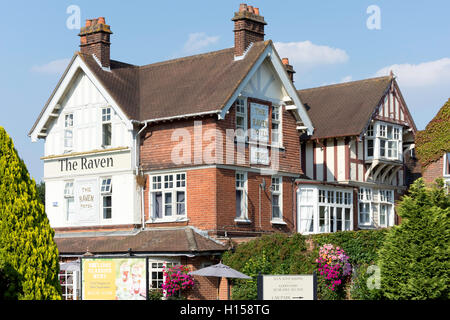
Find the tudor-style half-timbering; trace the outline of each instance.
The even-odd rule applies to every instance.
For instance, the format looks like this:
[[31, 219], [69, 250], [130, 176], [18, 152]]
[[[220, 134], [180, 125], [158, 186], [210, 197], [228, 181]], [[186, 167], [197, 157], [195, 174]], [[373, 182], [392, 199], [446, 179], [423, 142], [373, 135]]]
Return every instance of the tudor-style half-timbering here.
[[[306, 177], [298, 181], [299, 189], [312, 188], [311, 185], [323, 185], [337, 193], [339, 186], [353, 187], [352, 198], [352, 228], [367, 228], [391, 226], [396, 222], [393, 203], [406, 190], [405, 163], [404, 155], [414, 147], [415, 126], [393, 76], [364, 80], [298, 91], [301, 99], [307, 108], [316, 130], [312, 136], [302, 139], [301, 148], [301, 165]], [[308, 216], [316, 217], [317, 221], [321, 219], [319, 207], [320, 199], [317, 191], [310, 200], [314, 205], [308, 209], [302, 209], [303, 194], [299, 193], [299, 220], [309, 220]], [[316, 221], [310, 232], [323, 232], [323, 229], [333, 231], [333, 216], [337, 213], [330, 207], [328, 211], [327, 225], [320, 229], [321, 224]], [[335, 197], [326, 198], [326, 203]]]

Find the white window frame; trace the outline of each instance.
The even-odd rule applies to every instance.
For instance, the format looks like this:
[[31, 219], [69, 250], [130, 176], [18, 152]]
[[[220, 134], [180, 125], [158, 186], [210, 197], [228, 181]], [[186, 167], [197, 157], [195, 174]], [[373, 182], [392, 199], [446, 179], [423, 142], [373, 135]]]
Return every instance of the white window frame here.
[[64, 131], [63, 136], [64, 134], [63, 141], [64, 151], [65, 153], [70, 152], [73, 150], [74, 140], [74, 124], [73, 126], [74, 120], [74, 114], [75, 113], [71, 112], [69, 113], [65, 113], [64, 116]]
[[[74, 271], [60, 270], [59, 274], [58, 275], [58, 281], [60, 282], [62, 291], [62, 299], [65, 300], [78, 300], [78, 272]], [[67, 282], [70, 277], [72, 282], [68, 283]], [[63, 284], [61, 280], [65, 280]], [[72, 292], [69, 291], [71, 288]]]
[[74, 222], [69, 219], [69, 215], [72, 211], [69, 212], [70, 206], [70, 202], [72, 202], [72, 210], [76, 211], [74, 210], [74, 204], [75, 206], [74, 197], [74, 182], [75, 181], [71, 180], [69, 181], [65, 181], [64, 193], [65, 213], [65, 218], [67, 222]]
[[[284, 222], [283, 215], [283, 177], [281, 176], [272, 176], [271, 181], [272, 181], [270, 190], [271, 192], [271, 223], [278, 224], [287, 224]], [[278, 196], [278, 203], [279, 217], [274, 217], [274, 209], [273, 196]]]
[[[102, 221], [111, 221], [113, 218], [113, 208], [112, 201], [113, 203], [112, 194], [112, 177], [103, 177], [101, 178], [100, 179], [100, 190], [101, 204], [100, 202], [101, 208], [101, 217]], [[109, 197], [110, 199], [110, 206], [105, 206], [105, 199]], [[105, 209], [110, 209], [110, 217], [105, 217]]]
[[[105, 108], [101, 108], [101, 134], [102, 132], [101, 140], [101, 146], [104, 148], [112, 146], [112, 116], [113, 112], [111, 107], [103, 107]], [[109, 141], [110, 139], [109, 144], [105, 144], [105, 125], [109, 125], [109, 135], [110, 133]]]
[[445, 154], [444, 152], [443, 171], [443, 177], [450, 177], [450, 152], [446, 152]]
[[[368, 226], [372, 225], [373, 218], [372, 217], [372, 209], [373, 195], [372, 197], [373, 192], [371, 188], [360, 188], [358, 194], [358, 224], [361, 226]], [[362, 215], [367, 216], [367, 219], [362, 220]], [[363, 207], [367, 209], [367, 210], [362, 211], [361, 208]]]
[[[248, 114], [247, 99], [245, 98], [238, 98], [235, 103], [235, 124], [236, 132], [235, 136], [237, 141], [243, 142], [247, 141], [248, 137], [247, 138], [248, 124]], [[243, 119], [243, 125], [238, 125], [238, 117]], [[238, 134], [242, 131], [242, 134]]]
[[[163, 297], [166, 298], [168, 293], [160, 287], [159, 284], [163, 284], [166, 278], [163, 272], [163, 268], [170, 267], [177, 265], [181, 265], [180, 259], [174, 258], [170, 258], [164, 257], [166, 258], [149, 257], [148, 262], [149, 291], [152, 290], [156, 290], [160, 289], [163, 293]], [[156, 272], [157, 276], [155, 280], [157, 284], [157, 288], [153, 287], [153, 273]], [[159, 278], [158, 274], [162, 274], [162, 279]], [[156, 264], [156, 267], [153, 265]]]
[[[298, 194], [298, 232], [305, 235], [310, 234], [325, 233], [342, 231], [353, 230], [353, 205], [352, 192], [345, 189], [318, 187], [299, 187]], [[324, 212], [324, 226], [320, 230], [320, 224], [321, 220], [320, 215], [322, 209]], [[338, 220], [338, 212], [341, 211], [341, 218]], [[340, 220], [340, 230], [337, 229]], [[305, 218], [304, 214], [309, 215]]]
[[[149, 222], [153, 223], [158, 222], [165, 222], [186, 221], [188, 209], [187, 208], [187, 176], [186, 172], [171, 172], [169, 173], [163, 173], [150, 175], [150, 190], [149, 194], [150, 212]], [[178, 202], [177, 194], [182, 192], [184, 194], [184, 214], [178, 214], [179, 205], [183, 202]], [[156, 217], [155, 214], [156, 202], [155, 197], [159, 192], [161, 195], [160, 217]], [[171, 214], [166, 216], [166, 208], [171, 207]], [[166, 203], [166, 195], [170, 195], [171, 200], [170, 203]]]
[[[240, 222], [249, 223], [251, 222], [248, 217], [248, 176], [247, 172], [243, 171], [236, 171], [235, 174], [235, 188], [237, 192], [239, 189], [242, 193], [241, 197], [240, 212], [240, 216], [237, 215], [237, 211], [236, 211], [235, 218], [234, 222]], [[237, 208], [238, 206], [237, 201], [237, 197], [236, 199], [236, 210]]]
[[[374, 142], [374, 158], [392, 160], [402, 161], [402, 127], [394, 124], [381, 122], [377, 122], [376, 125], [377, 131], [377, 135]], [[370, 159], [371, 158], [368, 154], [368, 143], [366, 143], [366, 157]], [[382, 149], [384, 149], [384, 155], [380, 154]], [[384, 143], [384, 148], [381, 147], [382, 143]]]
[[[271, 145], [278, 147], [281, 147], [283, 144], [282, 137], [283, 139], [282, 128], [283, 107], [282, 105], [272, 105], [271, 108], [272, 115], [271, 118], [271, 122], [272, 122], [270, 130], [271, 130]], [[274, 124], [278, 125], [277, 134], [277, 138], [279, 139], [274, 140], [273, 126]], [[278, 115], [275, 118], [274, 115]], [[273, 112], [276, 110], [278, 112]]]

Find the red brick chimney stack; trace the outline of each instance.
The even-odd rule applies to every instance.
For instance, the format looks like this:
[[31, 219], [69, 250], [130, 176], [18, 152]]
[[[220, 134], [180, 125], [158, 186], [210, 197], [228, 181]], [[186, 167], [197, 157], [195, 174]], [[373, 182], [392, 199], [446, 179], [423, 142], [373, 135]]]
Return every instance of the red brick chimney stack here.
[[106, 25], [104, 17], [98, 17], [100, 18], [87, 20], [86, 21], [85, 27], [82, 27], [79, 34], [80, 38], [80, 49], [81, 53], [90, 55], [94, 54], [100, 62], [103, 67], [110, 68], [110, 34], [112, 34], [111, 30], [109, 25]]
[[260, 41], [264, 41], [264, 27], [267, 23], [264, 21], [264, 17], [260, 15], [259, 8], [255, 8], [246, 4], [240, 4], [239, 12], [235, 12], [234, 16], [231, 21], [234, 21], [235, 45], [235, 56], [242, 56], [247, 48], [251, 43]]
[[289, 59], [287, 58], [282, 58], [282, 62], [291, 81], [294, 82], [294, 73], [296, 73], [293, 68], [293, 66], [289, 64]]

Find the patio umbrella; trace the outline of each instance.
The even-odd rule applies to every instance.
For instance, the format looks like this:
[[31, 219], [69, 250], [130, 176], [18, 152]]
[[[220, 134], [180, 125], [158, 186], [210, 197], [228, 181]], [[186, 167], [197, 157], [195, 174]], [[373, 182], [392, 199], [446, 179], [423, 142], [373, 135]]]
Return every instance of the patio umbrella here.
[[200, 269], [196, 271], [189, 272], [190, 275], [195, 275], [211, 277], [218, 277], [218, 287], [219, 287], [220, 279], [221, 277], [227, 278], [228, 292], [228, 300], [230, 297], [229, 278], [252, 279], [251, 277], [231, 268], [231, 267], [225, 265], [221, 263], [214, 265]]

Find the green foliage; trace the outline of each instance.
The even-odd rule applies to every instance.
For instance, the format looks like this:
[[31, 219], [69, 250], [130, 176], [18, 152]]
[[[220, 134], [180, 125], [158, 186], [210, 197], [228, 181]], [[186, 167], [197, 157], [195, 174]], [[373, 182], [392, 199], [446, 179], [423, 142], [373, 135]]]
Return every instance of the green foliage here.
[[150, 289], [148, 293], [148, 299], [151, 300], [162, 300], [163, 296], [163, 292], [162, 289]]
[[402, 218], [402, 223], [398, 226], [393, 227], [387, 236], [384, 244], [379, 253], [379, 265], [381, 269], [381, 287], [384, 296], [390, 299], [449, 299], [449, 283], [450, 261], [449, 257], [450, 245], [450, 226], [449, 221], [450, 207], [450, 198], [446, 195], [442, 186], [442, 181], [438, 181], [437, 186], [430, 188], [426, 188], [423, 179], [418, 179], [411, 185], [409, 196], [404, 196], [398, 207], [398, 213]]
[[415, 140], [416, 144], [416, 151], [421, 163], [424, 168], [433, 162], [441, 158], [444, 153], [450, 151], [450, 98], [440, 110], [430, 123], [426, 126], [425, 130], [417, 132]]
[[336, 246], [340, 246], [350, 257], [350, 262], [352, 265], [369, 264], [377, 260], [377, 252], [381, 247], [388, 232], [388, 229], [378, 229], [374, 230], [345, 231], [333, 233], [312, 235], [310, 236], [319, 247], [327, 243], [331, 243]]
[[[352, 280], [350, 288], [350, 295], [353, 300], [379, 300], [383, 298], [381, 290], [376, 288], [376, 282], [374, 281], [375, 271], [368, 271], [369, 265], [367, 264], [363, 264], [356, 267], [352, 276]], [[372, 289], [367, 286], [368, 280], [372, 285]]]
[[262, 274], [301, 274], [312, 273], [316, 268], [314, 263], [315, 257], [310, 253], [306, 252], [306, 245], [304, 237], [299, 234], [295, 234], [291, 236], [281, 233], [277, 233], [272, 235], [266, 235], [246, 243], [240, 244], [233, 253], [229, 251], [225, 253], [222, 258], [223, 263], [250, 276], [252, 276], [253, 280], [234, 280], [234, 285], [232, 291], [232, 298], [236, 300], [257, 298], [257, 285], [256, 278], [259, 272]]
[[36, 189], [37, 189], [38, 196], [44, 206], [45, 206], [45, 182], [41, 181], [40, 183], [36, 185]]
[[61, 299], [58, 279], [59, 266], [58, 261], [58, 251], [53, 239], [54, 233], [50, 226], [42, 204], [38, 196], [35, 181], [31, 179], [24, 163], [19, 157], [10, 138], [4, 129], [0, 126], [0, 262], [4, 266], [3, 270], [9, 280], [2, 297], [25, 299]]

